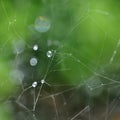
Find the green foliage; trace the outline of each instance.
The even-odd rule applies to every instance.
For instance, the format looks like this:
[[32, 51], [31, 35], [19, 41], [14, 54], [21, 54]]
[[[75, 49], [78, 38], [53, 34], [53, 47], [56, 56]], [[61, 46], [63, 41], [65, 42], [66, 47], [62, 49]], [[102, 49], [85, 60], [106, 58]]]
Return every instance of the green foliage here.
[[[45, 72], [48, 64], [48, 59], [42, 53], [38, 54], [33, 52], [29, 47], [36, 43], [39, 44], [41, 49], [45, 52], [50, 49], [54, 49], [57, 50], [57, 54], [53, 62], [52, 67], [59, 61], [56, 60], [63, 60], [56, 68], [64, 71], [56, 72], [51, 74], [48, 79], [53, 82], [58, 83], [64, 83], [75, 84], [79, 83], [84, 82], [89, 78], [97, 73], [104, 71], [105, 66], [109, 66], [110, 60], [117, 45], [120, 37], [119, 33], [120, 29], [120, 23], [119, 25], [120, 16], [119, 12], [120, 8], [120, 2], [117, 0], [111, 1], [113, 0], [98, 0], [100, 1], [92, 0], [30, 0], [1, 0], [0, 5], [0, 27], [0, 89], [0, 98], [5, 99], [12, 95], [15, 90], [15, 85], [10, 75], [14, 65], [11, 65], [15, 57], [13, 49], [13, 43], [17, 41], [22, 40], [26, 43], [26, 48], [24, 52], [19, 59], [20, 63], [17, 67], [22, 69], [23, 71], [28, 72], [26, 81], [30, 84], [33, 79], [29, 76], [33, 74], [37, 81]], [[48, 18], [51, 23], [51, 27], [49, 31], [45, 33], [41, 33], [35, 30], [34, 26], [35, 22], [35, 19], [40, 16], [44, 16]], [[4, 106], [3, 103], [0, 107], [0, 120], [10, 120], [9, 116], [9, 112], [11, 113], [9, 106]], [[29, 64], [30, 55], [38, 57], [40, 60], [40, 62], [33, 72], [33, 68], [30, 67]], [[120, 56], [117, 54], [114, 59], [112, 63], [112, 68], [116, 67], [119, 63]], [[48, 45], [49, 40], [54, 43], [57, 41], [59, 45]], [[7, 111], [8, 115], [6, 115], [6, 109]], [[116, 50], [119, 51], [120, 47]], [[67, 68], [69, 70], [63, 70]]]

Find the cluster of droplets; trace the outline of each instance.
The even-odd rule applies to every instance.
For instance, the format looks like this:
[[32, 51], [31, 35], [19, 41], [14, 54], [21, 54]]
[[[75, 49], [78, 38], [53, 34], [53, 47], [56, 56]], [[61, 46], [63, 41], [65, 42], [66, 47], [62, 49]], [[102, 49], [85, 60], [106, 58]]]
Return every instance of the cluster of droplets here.
[[[31, 59], [30, 57], [30, 65], [32, 66], [36, 66], [38, 63], [38, 59], [36, 57], [32, 57]], [[53, 56], [53, 51], [52, 50], [48, 50], [46, 53], [46, 55], [49, 59], [50, 58]], [[39, 47], [36, 43], [33, 47], [33, 51], [38, 51]], [[34, 88], [37, 87], [38, 84], [37, 81], [34, 81], [32, 84], [33, 89]], [[45, 82], [45, 80], [43, 78], [41, 81], [41, 84], [44, 84]]]
[[[43, 16], [38, 16], [40, 17], [37, 17], [35, 21], [35, 25], [34, 26], [37, 31], [43, 33], [43, 32], [47, 32], [50, 28], [51, 26], [50, 21], [48, 20], [49, 19]], [[36, 66], [38, 62], [37, 58], [33, 57], [30, 59], [30, 65], [32, 66]], [[48, 58], [51, 58], [52, 56], [52, 51], [49, 50], [46, 54]], [[36, 43], [33, 47], [34, 52], [35, 51], [38, 51], [39, 48], [37, 44]]]
[[[30, 60], [30, 65], [32, 66], [36, 66], [38, 62], [38, 61], [36, 57], [32, 57]], [[46, 56], [49, 58], [51, 58], [53, 55], [53, 51], [49, 50], [46, 52]], [[33, 47], [33, 50], [36, 51], [39, 49], [39, 48], [37, 44], [36, 43]]]
[[[46, 32], [50, 29], [51, 25], [50, 21], [48, 20], [49, 19], [43, 16], [40, 16], [36, 18], [34, 26], [36, 31], [41, 32], [39, 33], [43, 33]], [[31, 59], [30, 57], [30, 65], [32, 66], [36, 66], [38, 63], [38, 59], [36, 57], [32, 57]], [[51, 58], [53, 55], [53, 51], [49, 50], [46, 52], [46, 56], [49, 58]], [[33, 47], [33, 51], [38, 51], [39, 47], [36, 43]], [[34, 88], [37, 87], [38, 84], [37, 81], [35, 81], [32, 83], [32, 87]], [[43, 78], [41, 81], [41, 84], [44, 84], [45, 82], [45, 81]]]
[[[37, 87], [38, 83], [39, 82], [35, 81], [32, 83], [32, 87], [34, 88]], [[40, 82], [42, 83], [40, 84], [44, 84], [45, 82], [45, 80], [43, 78]]]
[[[28, 90], [32, 88], [35, 90], [35, 88], [39, 86], [40, 87], [38, 93], [36, 93], [38, 94], [34, 93], [34, 103], [32, 111], [35, 111], [37, 102], [38, 102], [39, 97], [41, 93], [42, 86], [45, 84], [49, 85], [46, 81], [46, 75], [48, 74], [49, 68], [51, 64], [50, 63], [47, 69], [47, 71], [44, 77], [42, 78], [44, 79], [38, 80], [40, 81], [35, 80], [32, 82], [30, 86], [24, 89], [24, 87], [22, 93], [20, 95], [17, 100], [17, 103], [21, 104], [24, 108], [26, 108], [26, 106], [24, 105], [22, 105], [22, 103], [20, 103], [21, 96]], [[41, 33], [45, 33], [46, 32], [50, 29], [51, 25], [49, 20], [45, 17], [39, 16], [41, 17], [39, 17], [35, 20], [35, 24], [34, 26], [35, 30]], [[14, 45], [14, 52], [15, 50], [16, 54], [19, 54], [23, 52], [25, 48], [25, 44], [24, 46], [23, 42], [20, 41], [19, 43]], [[34, 68], [34, 67], [38, 65], [39, 61], [40, 60], [36, 57], [38, 56], [31, 56], [28, 61], [30, 66]], [[54, 55], [56, 51], [54, 50], [47, 50], [45, 53], [46, 58], [48, 58], [48, 60], [52, 61], [52, 60], [54, 57]], [[34, 44], [31, 48], [34, 52], [39, 54], [40, 50], [39, 48], [39, 44]]]

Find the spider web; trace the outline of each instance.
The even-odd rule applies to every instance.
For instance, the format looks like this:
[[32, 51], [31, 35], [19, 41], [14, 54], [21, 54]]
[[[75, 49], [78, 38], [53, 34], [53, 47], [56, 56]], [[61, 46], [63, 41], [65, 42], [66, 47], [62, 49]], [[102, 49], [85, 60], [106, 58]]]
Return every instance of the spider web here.
[[[24, 35], [16, 30], [16, 24], [18, 20], [17, 15], [16, 15], [11, 19], [8, 13], [8, 9], [6, 4], [1, 0], [1, 7], [4, 14], [7, 20], [7, 27], [7, 32], [13, 32], [13, 34], [9, 34], [6, 39], [1, 45], [1, 52], [3, 57], [7, 50], [9, 51], [7, 47], [11, 41], [13, 41], [11, 46], [13, 47], [13, 51], [12, 55], [14, 60], [13, 63], [13, 67], [14, 69], [11, 74], [14, 79], [18, 80], [13, 82], [15, 82], [17, 91], [15, 95], [6, 100], [10, 101], [14, 110], [14, 119], [19, 120], [37, 120], [41, 119], [46, 120], [48, 119], [51, 120], [104, 120], [113, 119], [120, 113], [119, 104], [120, 95], [119, 90], [119, 76], [117, 72], [119, 71], [119, 54], [120, 40], [115, 37], [111, 35], [110, 39], [115, 39], [114, 45], [112, 45], [112, 50], [109, 49], [108, 56], [104, 59], [106, 43], [105, 41], [110, 37], [107, 32], [103, 30], [104, 38], [98, 54], [99, 58], [98, 61], [86, 56], [92, 52], [80, 56], [76, 54], [80, 52], [73, 46], [80, 42], [77, 41], [73, 43], [73, 39], [70, 43], [66, 40], [68, 39], [76, 34], [76, 31], [79, 31], [79, 26], [83, 23], [89, 19], [98, 26], [98, 30], [102, 28], [92, 17], [91, 12], [95, 12], [97, 14], [101, 14], [106, 16], [111, 15], [109, 12], [99, 9], [90, 9], [90, 3], [84, 8], [85, 9], [81, 8], [80, 16], [77, 16], [75, 20], [70, 20], [70, 24], [73, 23], [69, 28], [66, 28], [67, 32], [63, 32], [62, 28], [55, 33], [53, 31], [55, 28], [56, 20], [59, 24], [59, 17], [57, 14], [61, 9], [58, 9], [58, 11], [54, 11], [54, 10], [58, 4], [66, 7], [67, 3], [72, 10], [72, 4], [71, 0], [67, 0], [59, 2], [51, 0], [50, 5], [48, 5], [46, 0], [41, 1], [44, 8], [40, 10], [47, 14], [48, 10], [44, 11], [47, 5], [47, 9], [51, 11], [51, 20], [53, 25], [49, 33], [40, 34], [33, 29], [33, 25], [29, 25], [30, 32], [28, 40], [24, 40]], [[30, 58], [35, 58], [37, 61], [34, 67], [30, 65]], [[81, 72], [79, 76], [75, 77], [76, 75], [72, 75], [72, 73], [80, 71]], [[38, 51], [33, 49], [34, 45], [38, 45]], [[0, 34], [1, 38], [4, 39], [5, 33]], [[47, 55], [48, 51], [52, 51], [50, 57]], [[63, 34], [61, 36], [60, 34], [62, 30]], [[101, 63], [103, 58], [105, 62]], [[60, 41], [55, 39], [63, 39]], [[87, 72], [84, 76], [83, 72]], [[73, 16], [68, 19], [71, 19], [75, 16]], [[75, 65], [74, 68], [71, 64]], [[27, 18], [23, 19], [27, 21]], [[64, 41], [67, 41], [63, 45]], [[88, 63], [85, 61], [91, 61]], [[6, 55], [10, 54], [11, 56], [11, 52]], [[13, 40], [15, 38], [18, 40]], [[4, 54], [2, 52], [5, 50]], [[29, 5], [32, 6], [32, 4]], [[36, 82], [36, 84], [33, 83]]]

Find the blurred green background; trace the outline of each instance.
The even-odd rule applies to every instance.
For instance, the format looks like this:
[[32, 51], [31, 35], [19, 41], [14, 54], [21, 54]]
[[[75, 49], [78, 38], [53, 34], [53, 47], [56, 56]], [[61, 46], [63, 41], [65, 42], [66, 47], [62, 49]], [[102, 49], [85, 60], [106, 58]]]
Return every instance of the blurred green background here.
[[[5, 101], [11, 96], [15, 94], [18, 89], [16, 84], [13, 79], [17, 79], [9, 76], [12, 70], [18, 68], [24, 72], [25, 76], [25, 80], [24, 82], [26, 86], [31, 83], [34, 79], [38, 80], [41, 79], [45, 72], [48, 65], [48, 60], [45, 56], [47, 50], [52, 49], [57, 51], [55, 59], [52, 64], [51, 70], [59, 70], [56, 72], [52, 72], [48, 75], [47, 80], [49, 84], [56, 83], [79, 84], [85, 81], [93, 76], [97, 73], [100, 74], [105, 72], [103, 71], [110, 68], [110, 72], [106, 73], [107, 77], [113, 78], [111, 75], [114, 71], [115, 75], [119, 74], [118, 69], [120, 65], [119, 63], [120, 55], [119, 57], [120, 51], [119, 43], [120, 35], [119, 33], [120, 29], [120, 1], [118, 0], [79, 0], [1, 0], [0, 3], [0, 97], [1, 101], [0, 110], [0, 120], [8, 120], [12, 119], [11, 107], [2, 103]], [[50, 21], [51, 27], [47, 32], [41, 33], [34, 29], [35, 21], [39, 16], [44, 16]], [[17, 56], [14, 52], [14, 45], [19, 41], [23, 41], [25, 44], [25, 51], [21, 54]], [[31, 56], [35, 56], [39, 59], [39, 63], [37, 67], [32, 68], [29, 64], [29, 60]], [[40, 53], [35, 53], [32, 51], [32, 47], [34, 44], [38, 44], [41, 50]], [[33, 78], [29, 75], [29, 74], [33, 75]]]

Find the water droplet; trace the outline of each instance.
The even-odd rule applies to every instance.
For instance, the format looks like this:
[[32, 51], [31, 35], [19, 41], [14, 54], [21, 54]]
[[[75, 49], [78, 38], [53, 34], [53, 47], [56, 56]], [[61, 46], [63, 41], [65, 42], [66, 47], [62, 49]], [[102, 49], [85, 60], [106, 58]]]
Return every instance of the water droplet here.
[[35, 21], [35, 29], [39, 32], [47, 32], [50, 28], [51, 25], [49, 20], [45, 17], [41, 16], [39, 16]]
[[30, 65], [32, 66], [36, 66], [37, 64], [37, 59], [35, 58], [31, 58], [30, 61]]
[[15, 70], [13, 70], [10, 74], [10, 75], [12, 82], [14, 82], [16, 84], [21, 84], [24, 78], [24, 76], [23, 72], [17, 69]]
[[38, 45], [36, 43], [33, 47], [33, 50], [36, 51], [38, 50]]
[[14, 46], [13, 50], [14, 48], [14, 53], [17, 54], [19, 54], [23, 52], [25, 48], [25, 44], [24, 40], [19, 40], [14, 42], [13, 43], [13, 48]]
[[37, 85], [37, 82], [36, 81], [32, 83], [32, 87], [34, 87], [34, 89]]
[[53, 54], [52, 51], [49, 50], [49, 52], [48, 50], [46, 54], [48, 58], [52, 57]]
[[86, 81], [86, 84], [85, 88], [87, 93], [91, 96], [96, 96], [100, 95], [103, 89], [103, 86], [101, 85], [102, 83], [100, 79], [96, 77], [91, 77], [90, 79]]
[[44, 78], [42, 81], [41, 79], [41, 84], [44, 84], [45, 82]]

